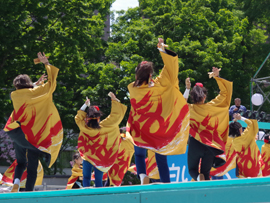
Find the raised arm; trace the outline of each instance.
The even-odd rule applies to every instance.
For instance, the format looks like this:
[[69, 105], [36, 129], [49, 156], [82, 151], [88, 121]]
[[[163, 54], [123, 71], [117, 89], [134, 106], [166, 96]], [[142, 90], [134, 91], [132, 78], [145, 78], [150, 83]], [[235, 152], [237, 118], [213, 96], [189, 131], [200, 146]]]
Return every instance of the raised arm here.
[[117, 99], [113, 93], [110, 93], [109, 96], [110, 96], [112, 100], [111, 107], [111, 112], [109, 116], [100, 123], [101, 125], [108, 126], [118, 126], [121, 122], [122, 121], [124, 116], [127, 109], [127, 107], [125, 105], [121, 104], [119, 100]]
[[187, 102], [189, 95], [190, 89], [191, 87], [190, 78], [186, 78], [185, 82], [186, 88], [184, 93], [183, 96]]
[[248, 147], [252, 141], [254, 141], [257, 134], [259, 130], [258, 128], [258, 124], [257, 120], [249, 119], [247, 119], [243, 117], [238, 113], [236, 114], [234, 114], [234, 119], [239, 120], [240, 120], [244, 121], [247, 125], [247, 126], [243, 133], [239, 137], [235, 138], [233, 144], [234, 142], [234, 147], [236, 151], [241, 151], [243, 146], [246, 147]]
[[218, 86], [219, 86], [220, 92], [218, 96], [214, 99], [209, 102], [208, 104], [210, 104], [214, 106], [221, 107], [227, 107], [229, 108], [231, 100], [232, 94], [232, 82], [226, 80], [219, 77], [219, 73], [220, 69], [213, 67], [212, 69], [214, 74], [213, 75], [213, 76], [217, 82]]
[[[51, 95], [55, 90], [56, 88], [57, 83], [56, 80], [58, 73], [59, 69], [50, 64], [49, 63], [48, 59], [45, 55], [45, 53], [41, 54], [43, 53], [39, 52], [38, 55], [39, 60], [44, 64], [47, 72], [48, 81], [44, 84], [37, 87], [33, 89], [33, 94], [36, 96], [44, 96], [47, 94]], [[44, 79], [44, 78], [45, 77], [41, 78]]]
[[178, 58], [177, 54], [169, 50], [163, 48], [165, 47], [163, 39], [159, 38], [159, 42], [158, 45], [157, 45], [163, 60], [164, 66], [160, 74], [157, 78], [156, 80], [162, 84], [160, 85], [164, 85], [170, 84], [178, 86], [178, 75], [179, 69]]
[[84, 127], [85, 127], [85, 123], [86, 113], [85, 111], [87, 107], [90, 107], [90, 99], [86, 98], [86, 101], [85, 102], [77, 113], [77, 115], [75, 117], [75, 121], [78, 126], [80, 129]]

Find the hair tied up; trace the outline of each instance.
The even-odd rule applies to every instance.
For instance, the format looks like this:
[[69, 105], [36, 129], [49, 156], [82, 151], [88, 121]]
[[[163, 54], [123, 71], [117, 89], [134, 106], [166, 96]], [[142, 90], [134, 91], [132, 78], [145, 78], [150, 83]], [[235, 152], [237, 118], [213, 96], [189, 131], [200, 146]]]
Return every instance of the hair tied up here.
[[201, 83], [196, 83], [195, 86], [203, 87], [203, 84]]
[[94, 107], [98, 112], [100, 110], [98, 106], [94, 106]]

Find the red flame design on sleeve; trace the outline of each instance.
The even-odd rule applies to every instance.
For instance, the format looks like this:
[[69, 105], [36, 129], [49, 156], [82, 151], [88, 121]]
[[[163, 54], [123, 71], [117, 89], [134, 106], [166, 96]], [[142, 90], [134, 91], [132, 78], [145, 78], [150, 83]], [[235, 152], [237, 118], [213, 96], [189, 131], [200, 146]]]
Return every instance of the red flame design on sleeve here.
[[215, 148], [222, 149], [220, 150], [225, 151], [225, 144], [223, 140], [223, 139], [227, 134], [228, 130], [228, 126], [226, 129], [220, 136], [218, 132], [219, 123], [219, 119], [217, 118], [216, 118], [214, 126], [211, 126], [210, 123], [211, 116], [209, 115], [207, 115], [202, 122], [199, 122], [194, 119], [190, 119], [191, 123], [190, 124], [190, 132], [191, 136], [196, 137], [196, 135], [199, 135], [201, 142], [212, 147], [214, 142], [216, 144]]
[[[182, 124], [183, 119], [185, 118], [189, 111], [188, 105], [186, 104], [183, 106], [178, 116], [171, 127], [168, 130], [171, 120], [172, 112], [166, 120], [161, 116], [162, 112], [162, 100], [160, 95], [158, 101], [158, 105], [155, 112], [149, 112], [153, 105], [152, 100], [145, 108], [141, 108], [149, 102], [152, 95], [149, 91], [142, 99], [142, 100], [138, 102], [133, 98], [131, 101], [132, 108], [133, 106], [134, 113], [131, 112], [128, 121], [131, 125], [131, 131], [135, 131], [131, 134], [135, 137], [140, 137], [145, 143], [141, 143], [135, 140], [135, 142], [138, 146], [153, 147], [156, 149], [160, 149], [170, 143], [180, 131]], [[150, 128], [154, 122], [159, 122], [159, 128], [156, 132], [152, 133], [150, 132]], [[139, 119], [136, 122], [133, 118], [137, 115], [140, 115]], [[176, 105], [177, 101], [176, 99], [174, 105]], [[145, 122], [141, 128], [140, 125]]]
[[[245, 177], [256, 177], [259, 175], [260, 171], [260, 165], [258, 157], [260, 157], [260, 151], [255, 151], [253, 152], [253, 156], [252, 158], [252, 153], [250, 147], [249, 147], [247, 151], [249, 153], [245, 154], [245, 150], [244, 146], [242, 146], [242, 150], [239, 154], [238, 152], [239, 157], [237, 159], [237, 163], [239, 170], [239, 175], [241, 175]], [[252, 167], [249, 167], [250, 166]]]
[[125, 149], [118, 154], [117, 162], [112, 166], [108, 172], [110, 176], [110, 179], [114, 185], [119, 186], [121, 185], [123, 179], [125, 174], [127, 171], [129, 167], [129, 157], [126, 157], [125, 154]]
[[263, 171], [262, 169], [263, 176], [269, 176], [270, 174], [270, 156], [267, 156], [267, 154], [265, 151], [262, 155], [261, 163], [262, 167]]
[[269, 176], [270, 174], [270, 156], [267, 156], [267, 154], [265, 151], [262, 155], [261, 163], [263, 171], [262, 169], [262, 172], [263, 176]]
[[32, 129], [34, 125], [36, 117], [36, 111], [35, 107], [32, 111], [32, 115], [31, 118], [27, 124], [24, 124], [28, 116], [25, 110], [27, 106], [28, 105], [24, 104], [19, 109], [17, 113], [14, 109], [14, 120], [19, 121], [20, 121], [22, 131], [24, 132], [27, 139], [33, 146], [37, 147], [41, 146], [47, 149], [51, 146], [52, 142], [52, 137], [57, 136], [58, 134], [62, 129], [62, 124], [60, 119], [54, 126], [50, 128], [50, 133], [44, 138], [46, 139], [40, 140], [45, 137], [44, 136], [43, 134], [45, 130], [47, 127], [48, 122], [52, 115], [52, 114], [49, 115], [45, 121], [45, 122], [38, 132], [39, 133], [34, 134]]
[[8, 127], [8, 126], [11, 122], [12, 124], [12, 117], [9, 117], [9, 118], [4, 128], [8, 129], [9, 131], [14, 130]]
[[71, 179], [70, 179], [67, 184], [67, 185], [74, 184], [77, 180], [79, 177], [75, 177]]
[[2, 180], [3, 182], [13, 184], [13, 180], [14, 176], [15, 168], [17, 164], [17, 163], [16, 159], [7, 170], [4, 174], [2, 178]]
[[[154, 163], [153, 160], [154, 159], [155, 159], [155, 156], [152, 156], [151, 159], [147, 158], [146, 157], [145, 163], [146, 161], [146, 170], [147, 168], [146, 172], [148, 176], [157, 166], [157, 164], [155, 160]], [[152, 161], [153, 163], [151, 165], [151, 163]]]
[[[227, 171], [230, 164], [231, 164], [233, 160], [237, 155], [236, 151], [232, 151], [234, 152], [228, 157], [226, 157], [226, 163], [223, 165], [217, 168], [213, 171], [210, 172], [210, 175], [213, 176], [217, 175], [226, 171], [226, 169]], [[236, 167], [236, 162], [235, 165]]]
[[90, 160], [95, 163], [96, 166], [108, 167], [112, 165], [117, 157], [118, 151], [114, 153], [113, 153], [118, 139], [115, 139], [115, 140], [111, 147], [108, 149], [107, 143], [108, 141], [108, 134], [106, 134], [103, 142], [102, 144], [102, 139], [100, 136], [100, 132], [96, 135], [92, 137], [88, 136], [87, 134], [83, 132], [83, 136], [79, 136], [78, 142], [78, 146], [80, 153], [87, 157]]
[[[15, 160], [7, 170], [4, 174], [2, 178], [2, 181], [5, 183], [13, 184], [14, 175], [15, 173], [15, 169], [18, 164], [17, 165], [17, 160]], [[27, 178], [27, 171], [26, 169], [23, 173], [20, 181], [22, 182], [23, 181]]]

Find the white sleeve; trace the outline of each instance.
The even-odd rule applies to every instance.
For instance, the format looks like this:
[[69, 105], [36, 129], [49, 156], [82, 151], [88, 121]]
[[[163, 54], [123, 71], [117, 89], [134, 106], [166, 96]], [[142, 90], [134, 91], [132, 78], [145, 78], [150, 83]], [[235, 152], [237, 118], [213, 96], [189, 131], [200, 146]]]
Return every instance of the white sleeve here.
[[187, 99], [188, 99], [189, 95], [190, 89], [185, 89], [185, 91], [183, 95], [184, 98]]
[[86, 103], [85, 105], [84, 103], [83, 105], [80, 109], [80, 110], [85, 111], [85, 110], [87, 107]]
[[241, 120], [244, 121], [246, 120], [246, 118], [241, 116]]
[[158, 50], [164, 53], [166, 53], [165, 48], [163, 51], [161, 48], [157, 48]]

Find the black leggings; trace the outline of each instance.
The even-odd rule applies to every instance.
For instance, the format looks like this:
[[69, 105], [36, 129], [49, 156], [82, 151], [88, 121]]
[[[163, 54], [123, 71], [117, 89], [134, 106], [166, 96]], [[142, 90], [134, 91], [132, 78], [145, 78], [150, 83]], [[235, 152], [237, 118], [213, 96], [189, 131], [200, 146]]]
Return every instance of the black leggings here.
[[204, 174], [205, 180], [210, 180], [210, 171], [213, 165], [214, 160], [215, 156], [209, 148], [209, 147], [196, 140], [196, 139], [192, 137], [191, 136], [189, 140], [188, 155], [188, 167], [190, 176], [196, 181], [199, 174], [199, 170], [200, 158], [201, 160], [201, 164], [200, 173]]
[[27, 179], [25, 189], [25, 191], [33, 191], [37, 176], [37, 173], [38, 163], [40, 151], [26, 140], [23, 132], [20, 127], [16, 129], [9, 132], [8, 133], [8, 134], [14, 142], [14, 145], [17, 162], [18, 164], [15, 169], [14, 180], [17, 179], [15, 178], [21, 179], [23, 173], [27, 166]]

